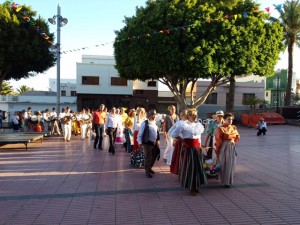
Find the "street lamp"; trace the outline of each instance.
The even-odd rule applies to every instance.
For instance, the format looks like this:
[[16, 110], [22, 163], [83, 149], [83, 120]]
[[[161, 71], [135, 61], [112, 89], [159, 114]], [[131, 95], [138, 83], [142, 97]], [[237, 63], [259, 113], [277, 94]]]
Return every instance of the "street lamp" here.
[[276, 112], [279, 113], [279, 72], [277, 75], [277, 80], [276, 85], [277, 83], [276, 88], [277, 88], [276, 93]]
[[53, 47], [52, 45], [52, 50], [54, 50], [56, 51], [57, 63], [57, 106], [58, 114], [60, 111], [60, 54], [61, 56], [60, 47], [60, 28], [68, 23], [68, 19], [61, 16], [61, 9], [59, 5], [57, 7], [57, 15], [55, 15], [51, 18], [47, 19], [49, 20], [47, 21], [53, 25], [57, 24], [57, 42]]

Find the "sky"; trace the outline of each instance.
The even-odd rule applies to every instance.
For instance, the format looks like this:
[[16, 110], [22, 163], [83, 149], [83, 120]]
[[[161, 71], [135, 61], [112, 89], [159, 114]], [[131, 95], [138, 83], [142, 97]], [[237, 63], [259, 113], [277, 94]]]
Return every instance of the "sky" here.
[[[37, 12], [37, 14], [46, 19], [51, 18], [57, 14], [57, 6], [61, 6], [61, 16], [68, 19], [68, 24], [61, 28], [61, 56], [60, 79], [76, 79], [76, 62], [81, 62], [82, 55], [113, 55], [113, 42], [115, 38], [114, 30], [121, 30], [124, 26], [124, 17], [130, 17], [135, 15], [136, 7], [145, 6], [146, 0], [56, 0], [15, 0], [15, 4], [31, 6], [32, 10]], [[10, 80], [9, 82], [15, 90], [23, 84], [36, 90], [49, 90], [49, 78], [56, 79], [57, 75], [56, 65], [42, 74], [38, 74], [34, 77], [27, 79], [22, 79], [18, 81]], [[265, 8], [270, 7], [270, 14], [275, 17], [279, 17], [273, 5], [283, 4], [284, 0], [255, 0], [261, 5], [259, 10], [265, 10]], [[287, 69], [288, 61], [287, 52], [281, 55], [281, 59], [277, 64], [275, 69]], [[300, 74], [300, 64], [295, 62], [300, 55], [300, 49], [296, 47], [294, 54], [294, 70], [299, 78]], [[49, 24], [50, 32], [54, 33], [56, 38], [57, 33], [56, 29], [56, 25]]]

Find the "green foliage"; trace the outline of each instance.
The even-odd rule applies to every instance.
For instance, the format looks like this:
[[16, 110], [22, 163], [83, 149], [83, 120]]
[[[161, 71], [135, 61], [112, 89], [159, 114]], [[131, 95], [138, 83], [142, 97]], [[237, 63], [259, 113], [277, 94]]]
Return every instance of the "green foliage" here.
[[258, 96], [251, 96], [247, 98], [243, 101], [243, 105], [244, 105], [250, 106], [251, 109], [255, 109], [257, 107], [255, 106], [261, 103], [265, 103], [264, 101], [258, 98], [256, 97]]
[[0, 95], [14, 95], [14, 91], [12, 86], [11, 86], [9, 82], [3, 81], [5, 82], [2, 82], [0, 91]]
[[[22, 78], [27, 78], [32, 76], [33, 72], [41, 73], [53, 66], [55, 61], [55, 58], [53, 53], [49, 51], [49, 46], [53, 45], [47, 40], [52, 40], [54, 35], [49, 33], [49, 27], [42, 17], [35, 18], [36, 12], [32, 11], [30, 7], [23, 5], [21, 11], [17, 12], [11, 6], [8, 1], [5, 3], [0, 5], [1, 14], [0, 15], [0, 83], [4, 80], [14, 79], [18, 80]], [[50, 37], [50, 39], [46, 40], [41, 33], [43, 33]], [[42, 31], [37, 31], [34, 26], [38, 26]], [[27, 16], [31, 19], [29, 21], [23, 18]]]
[[29, 87], [25, 85], [20, 86], [17, 90], [18, 94], [20, 94], [25, 93], [30, 91], [34, 91], [34, 88]]
[[[296, 44], [300, 47], [300, 6], [299, 0], [294, 0], [296, 1], [286, 1], [283, 6], [283, 9], [277, 8], [277, 10], [280, 14], [278, 22], [279, 21], [280, 21], [282, 26], [284, 29], [284, 41], [285, 45], [288, 49], [288, 79], [285, 100], [285, 106], [289, 106], [291, 104], [292, 94], [293, 67], [293, 60], [294, 56], [293, 55], [295, 43]], [[277, 20], [274, 17], [273, 20]]]
[[[136, 16], [125, 18], [125, 25], [121, 30], [116, 32], [116, 37], [114, 45], [114, 50], [116, 61], [116, 67], [121, 77], [132, 80], [138, 79], [143, 81], [151, 79], [157, 79], [168, 86], [174, 95], [178, 103], [183, 107], [187, 105], [185, 98], [185, 92], [187, 85], [191, 82], [195, 83], [200, 78], [209, 79], [213, 81], [204, 94], [192, 103], [192, 107], [200, 106], [219, 83], [226, 82], [229, 75], [239, 75], [253, 73], [263, 76], [273, 74], [275, 66], [279, 58], [279, 54], [282, 47], [282, 29], [279, 23], [270, 23], [266, 21], [269, 15], [262, 12], [254, 13], [254, 9], [259, 9], [257, 4], [249, 0], [216, 1], [184, 0], [161, 0], [159, 1], [147, 1], [145, 7], [136, 8]], [[248, 12], [247, 18], [243, 17], [243, 12]], [[233, 19], [236, 14], [238, 19]]]

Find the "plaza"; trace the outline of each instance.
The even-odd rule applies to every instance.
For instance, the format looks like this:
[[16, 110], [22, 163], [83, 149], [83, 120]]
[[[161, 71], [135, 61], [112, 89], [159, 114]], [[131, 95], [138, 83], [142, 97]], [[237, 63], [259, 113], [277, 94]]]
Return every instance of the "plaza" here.
[[[234, 224], [238, 225], [271, 224], [300, 224], [300, 127], [287, 125], [270, 125], [266, 136], [256, 136], [256, 129], [238, 126], [241, 138], [237, 146], [237, 165], [234, 184], [231, 188], [225, 188], [214, 179], [209, 179], [209, 184], [201, 188], [198, 196], [191, 196], [189, 192], [181, 187], [177, 177], [169, 172], [169, 166], [165, 164], [161, 158], [154, 166], [155, 175], [152, 179], [146, 178], [143, 169], [129, 168], [129, 155], [122, 146], [118, 146], [115, 155], [108, 154], [106, 146], [102, 151], [93, 149], [93, 141], [89, 139], [81, 140], [79, 136], [72, 136], [71, 142], [64, 142], [59, 137], [45, 138], [43, 143], [38, 142], [30, 143], [27, 152], [22, 144], [13, 144], [0, 147], [0, 224], [10, 225], [41, 224], [118, 224], [138, 225], [199, 224]], [[166, 143], [161, 143], [162, 155]]]

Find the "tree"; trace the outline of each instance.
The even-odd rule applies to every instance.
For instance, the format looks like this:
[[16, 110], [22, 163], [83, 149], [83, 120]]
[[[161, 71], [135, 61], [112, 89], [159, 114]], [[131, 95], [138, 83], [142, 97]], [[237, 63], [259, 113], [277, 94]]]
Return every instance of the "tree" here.
[[167, 86], [174, 95], [176, 101], [183, 110], [188, 104], [186, 100], [186, 87], [190, 84], [194, 86], [199, 78], [210, 79], [211, 83], [207, 89], [202, 91], [202, 95], [192, 99], [191, 107], [197, 107], [203, 103], [209, 94], [215, 90], [216, 86], [227, 82], [232, 75], [243, 75], [252, 73], [263, 76], [273, 74], [275, 66], [279, 58], [279, 54], [282, 47], [282, 42], [283, 35], [279, 23], [271, 23], [265, 20], [270, 16], [263, 12], [257, 12], [258, 5], [250, 0], [223, 1], [177, 0], [168, 0], [152, 1], [148, 0], [145, 7], [137, 7], [135, 16], [125, 18], [125, 25], [120, 31], [116, 31], [116, 37], [114, 45], [114, 53], [116, 60], [116, 68], [122, 78], [133, 80], [138, 79], [143, 81], [156, 79]]
[[253, 96], [246, 98], [243, 102], [243, 104], [249, 106], [251, 110], [252, 109], [255, 109], [256, 107], [256, 105], [259, 105], [257, 104], [262, 103], [262, 100], [258, 98], [256, 97], [258, 96], [255, 96], [251, 97]]
[[2, 82], [1, 86], [0, 95], [14, 95], [14, 92], [13, 87], [9, 84], [10, 83], [5, 81], [3, 82]]
[[31, 10], [31, 8], [24, 5], [20, 6], [11, 3], [8, 1], [0, 5], [0, 80], [0, 84], [5, 80], [13, 79], [18, 80], [22, 78], [27, 78], [37, 73], [31, 73], [34, 72], [41, 73], [53, 66], [55, 61], [54, 53], [52, 53], [49, 49], [52, 44], [53, 34], [49, 34], [49, 29], [47, 24], [43, 18], [39, 17], [35, 19], [36, 12]]
[[[300, 29], [300, 5], [299, 0], [295, 0], [291, 1], [286, 1], [283, 5], [283, 9], [277, 6], [275, 6], [280, 15], [279, 20], [284, 28], [284, 43], [288, 50], [288, 80], [285, 99], [284, 100], [285, 106], [289, 106], [291, 104], [292, 94], [293, 67], [293, 56], [295, 44], [299, 47], [300, 45], [300, 35], [299, 37]], [[276, 21], [278, 20], [274, 18], [273, 18], [272, 19]]]
[[30, 91], [34, 91], [34, 88], [29, 87], [25, 85], [20, 86], [17, 90], [18, 94], [20, 94], [25, 93]]

